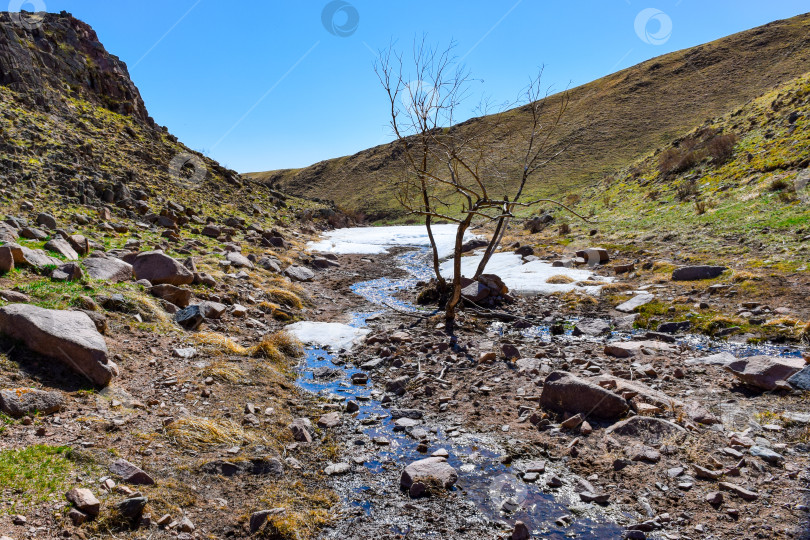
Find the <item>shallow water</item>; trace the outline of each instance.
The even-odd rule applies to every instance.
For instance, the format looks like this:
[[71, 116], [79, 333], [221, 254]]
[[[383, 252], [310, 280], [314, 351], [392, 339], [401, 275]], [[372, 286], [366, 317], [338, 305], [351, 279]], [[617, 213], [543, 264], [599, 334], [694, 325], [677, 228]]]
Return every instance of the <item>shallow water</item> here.
[[[359, 452], [367, 454], [366, 469], [373, 474], [384, 473], [386, 465], [396, 464], [398, 470], [413, 461], [425, 458], [441, 447], [449, 452], [448, 462], [459, 471], [459, 479], [455, 488], [475, 504], [482, 516], [491, 521], [505, 521], [512, 525], [518, 519], [527, 524], [534, 533], [550, 538], [562, 538], [574, 534], [582, 538], [611, 538], [620, 536], [621, 528], [600, 514], [596, 507], [581, 503], [575, 493], [562, 491], [557, 494], [544, 493], [537, 485], [525, 483], [515, 475], [514, 469], [501, 463], [501, 456], [489, 442], [452, 427], [419, 425], [430, 432], [431, 443], [426, 453], [417, 451], [418, 441], [403, 431], [397, 431], [388, 411], [375, 397], [371, 380], [368, 385], [353, 385], [350, 376], [362, 370], [341, 365], [329, 351], [321, 348], [309, 348], [297, 384], [310, 392], [341, 401], [355, 398], [360, 406], [357, 420], [372, 423], [362, 430], [369, 439], [386, 439], [386, 446], [360, 447]], [[393, 279], [382, 278], [355, 284], [351, 290], [371, 303], [382, 306], [393, 306], [402, 311], [419, 311], [416, 307], [395, 297], [396, 293], [414, 287], [418, 281], [430, 279], [431, 271], [427, 264], [429, 253], [425, 248], [403, 254], [397, 258], [399, 266], [411, 274], [413, 278]], [[336, 380], [320, 380], [313, 377], [312, 370], [320, 367], [339, 368], [344, 375]], [[564, 527], [554, 524], [558, 518], [571, 515], [569, 504], [594, 517], [581, 518]], [[368, 318], [386, 310], [353, 314], [350, 325], [363, 328]], [[501, 505], [511, 497], [518, 508], [506, 516], [500, 512]], [[374, 511], [370, 502], [353, 503], [369, 515]], [[363, 485], [352, 490], [357, 497], [374, 487]], [[408, 531], [393, 527], [392, 532], [404, 534]]]
[[[583, 538], [615, 538], [621, 535], [621, 529], [597, 506], [581, 503], [575, 493], [563, 489], [554, 494], [544, 493], [537, 485], [525, 483], [516, 476], [514, 468], [503, 465], [493, 443], [451, 427], [419, 425], [431, 432], [431, 445], [425, 454], [417, 451], [418, 442], [403, 431], [396, 431], [387, 409], [376, 399], [381, 393], [374, 393], [372, 380], [368, 385], [352, 385], [350, 376], [361, 370], [336, 364], [331, 353], [321, 348], [309, 348], [297, 383], [308, 391], [337, 400], [356, 399], [360, 407], [357, 420], [368, 425], [362, 431], [372, 442], [368, 445], [358, 446], [358, 451], [367, 455], [366, 469], [376, 476], [393, 467], [400, 469], [408, 463], [426, 457], [439, 448], [449, 451], [448, 462], [460, 472], [456, 488], [475, 504], [482, 517], [492, 521], [503, 521], [512, 524], [519, 519], [528, 525], [533, 534], [549, 538], [561, 538], [574, 535]], [[420, 309], [396, 297], [397, 293], [414, 287], [418, 281], [427, 281], [431, 276], [428, 249], [421, 248], [396, 257], [398, 265], [413, 277], [397, 279], [382, 278], [355, 284], [351, 290], [373, 304], [412, 312]], [[687, 335], [679, 341], [695, 350], [696, 355], [726, 351], [740, 357], [761, 354], [792, 356], [802, 354], [798, 349], [772, 345], [753, 345], [715, 340], [703, 336]], [[515, 333], [544, 342], [568, 342], [578, 340], [599, 342], [630, 339], [634, 334], [617, 332], [602, 338], [575, 337], [570, 333], [577, 318], [567, 319], [566, 334], [553, 337], [547, 324], [516, 331], [504, 323], [493, 323], [492, 329], [501, 334]], [[344, 377], [330, 381], [315, 380], [311, 370], [319, 367], [340, 368]], [[365, 327], [367, 319], [386, 311], [382, 310], [352, 314], [351, 326]], [[584, 516], [563, 527], [554, 523], [559, 517], [571, 515], [571, 509]], [[501, 505], [510, 497], [517, 505], [517, 510], [507, 515], [500, 513]], [[351, 489], [355, 499], [362, 499], [362, 494], [374, 489], [373, 485], [361, 485]], [[351, 502], [370, 516], [374, 511], [373, 502]], [[405, 535], [408, 530], [393, 524], [392, 532]], [[375, 438], [388, 442], [383, 446], [374, 444]], [[553, 472], [553, 463], [547, 467]]]

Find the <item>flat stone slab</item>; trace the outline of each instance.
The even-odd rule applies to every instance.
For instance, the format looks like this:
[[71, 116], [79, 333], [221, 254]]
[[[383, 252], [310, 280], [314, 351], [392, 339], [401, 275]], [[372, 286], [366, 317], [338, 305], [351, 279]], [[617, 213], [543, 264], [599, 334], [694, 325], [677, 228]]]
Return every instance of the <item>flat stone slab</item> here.
[[134, 274], [132, 266], [124, 261], [113, 257], [92, 257], [85, 259], [82, 263], [89, 277], [93, 279], [108, 281], [113, 283], [117, 283], [131, 280]]
[[665, 353], [673, 351], [673, 347], [666, 343], [658, 341], [629, 341], [627, 342], [616, 342], [608, 343], [605, 347], [605, 353], [611, 356], [622, 358], [632, 357], [641, 354], [641, 349], [646, 349], [655, 353]]
[[766, 390], [775, 390], [780, 382], [786, 381], [799, 371], [805, 369], [805, 362], [803, 358], [797, 357], [754, 356], [737, 360], [725, 365], [725, 369], [731, 373], [743, 383], [750, 386]]
[[631, 313], [640, 307], [649, 303], [653, 301], [655, 297], [651, 294], [639, 294], [614, 308], [618, 311], [626, 313]]

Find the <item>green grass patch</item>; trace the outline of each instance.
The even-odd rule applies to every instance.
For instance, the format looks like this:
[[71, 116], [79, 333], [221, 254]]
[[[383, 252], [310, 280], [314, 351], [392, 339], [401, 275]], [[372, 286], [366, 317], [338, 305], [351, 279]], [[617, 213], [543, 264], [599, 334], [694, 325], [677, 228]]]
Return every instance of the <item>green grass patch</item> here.
[[68, 490], [71, 484], [71, 478], [75, 471], [75, 465], [70, 459], [71, 451], [70, 447], [58, 446], [36, 445], [21, 449], [0, 451], [0, 487], [3, 491], [3, 498], [13, 504], [3, 507], [4, 513], [16, 513], [31, 504], [36, 504], [62, 497], [63, 493]]

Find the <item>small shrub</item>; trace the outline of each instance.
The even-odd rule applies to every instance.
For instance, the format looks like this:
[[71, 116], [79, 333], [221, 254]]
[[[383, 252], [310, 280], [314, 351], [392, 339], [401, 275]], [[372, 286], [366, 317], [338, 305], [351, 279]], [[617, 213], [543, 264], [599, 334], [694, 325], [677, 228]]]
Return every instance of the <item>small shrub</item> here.
[[697, 200], [694, 203], [697, 215], [704, 215], [706, 212], [707, 206], [705, 201], [701, 201]]
[[691, 179], [685, 181], [676, 187], [676, 198], [681, 201], [685, 201], [689, 200], [698, 195], [699, 191], [696, 180]]
[[719, 135], [708, 141], [706, 147], [708, 154], [711, 158], [713, 165], [718, 166], [723, 164], [729, 160], [733, 155], [735, 146], [737, 142], [737, 137], [733, 134], [727, 134], [725, 135]]
[[772, 192], [776, 192], [784, 190], [789, 187], [790, 184], [783, 178], [777, 178], [772, 181], [768, 187], [768, 190]]

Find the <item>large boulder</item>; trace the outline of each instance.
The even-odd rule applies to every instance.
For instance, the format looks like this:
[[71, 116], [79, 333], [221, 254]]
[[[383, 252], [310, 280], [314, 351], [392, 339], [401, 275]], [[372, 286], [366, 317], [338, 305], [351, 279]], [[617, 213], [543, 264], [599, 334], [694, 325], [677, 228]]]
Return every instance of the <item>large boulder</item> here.
[[51, 392], [27, 388], [10, 389], [0, 390], [0, 411], [14, 418], [19, 418], [28, 415], [32, 415], [37, 413], [46, 414], [51, 414], [60, 410], [64, 405], [64, 400], [61, 394], [57, 392]]
[[59, 254], [69, 261], [74, 261], [79, 259], [79, 255], [73, 248], [68, 241], [62, 238], [54, 238], [46, 243], [44, 246], [45, 249]]
[[192, 283], [194, 278], [193, 273], [183, 266], [182, 263], [168, 256], [160, 250], [139, 253], [135, 258], [132, 265], [135, 276], [138, 280], [145, 279], [149, 281], [154, 285], [169, 284], [178, 286]]
[[46, 356], [60, 360], [73, 370], [100, 386], [106, 386], [118, 371], [116, 364], [108, 359], [106, 343], [93, 321], [84, 312], [50, 310], [27, 304], [11, 304], [0, 308], [0, 333], [21, 341], [30, 349]]
[[426, 493], [429, 487], [439, 486], [448, 489], [454, 485], [458, 478], [456, 470], [446, 462], [446, 459], [442, 457], [430, 457], [428, 458], [416, 461], [406, 466], [401, 474], [400, 483], [401, 488], [409, 490], [412, 497], [416, 497]]
[[119, 259], [111, 257], [90, 257], [83, 261], [84, 268], [89, 276], [93, 279], [109, 281], [113, 283], [128, 281], [132, 279], [133, 275], [133, 266]]
[[62, 264], [51, 273], [51, 278], [56, 281], [77, 281], [81, 280], [83, 276], [83, 272], [79, 264], [75, 262]]
[[21, 246], [11, 244], [7, 246], [11, 249], [15, 260], [15, 264], [26, 264], [40, 270], [47, 267], [55, 267], [61, 265], [63, 261], [57, 258], [47, 255], [43, 250], [37, 249], [36, 250]]
[[19, 238], [19, 235], [16, 229], [7, 223], [4, 222], [0, 222], [0, 241], [5, 242], [3, 243], [13, 242]]
[[309, 282], [313, 279], [315, 275], [313, 271], [307, 268], [299, 266], [290, 266], [285, 270], [285, 274], [291, 279], [295, 281], [305, 282]]
[[684, 266], [673, 271], [672, 280], [677, 281], [686, 281], [703, 280], [716, 278], [729, 268], [722, 266]]
[[546, 378], [540, 398], [540, 406], [560, 412], [579, 413], [599, 418], [610, 419], [619, 417], [629, 410], [628, 402], [620, 396], [594, 383], [584, 380], [566, 372], [554, 371]]
[[161, 285], [156, 285], [150, 288], [149, 291], [153, 296], [160, 298], [181, 308], [185, 308], [189, 306], [193, 292], [189, 289], [178, 287], [168, 284], [163, 284]]
[[246, 268], [250, 269], [254, 268], [253, 263], [245, 256], [238, 252], [229, 252], [226, 257], [233, 267], [240, 268]]
[[753, 356], [728, 363], [724, 367], [742, 382], [747, 385], [766, 390], [773, 390], [805, 367], [805, 361], [800, 357], [786, 358], [788, 357]]

